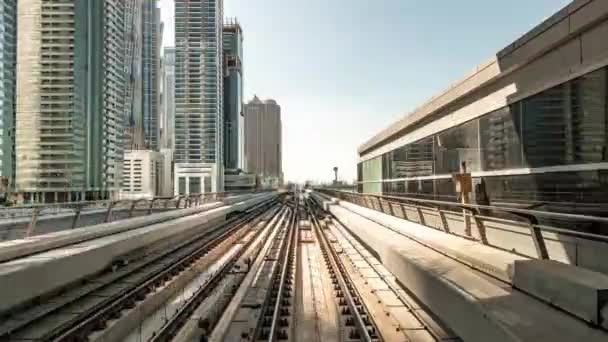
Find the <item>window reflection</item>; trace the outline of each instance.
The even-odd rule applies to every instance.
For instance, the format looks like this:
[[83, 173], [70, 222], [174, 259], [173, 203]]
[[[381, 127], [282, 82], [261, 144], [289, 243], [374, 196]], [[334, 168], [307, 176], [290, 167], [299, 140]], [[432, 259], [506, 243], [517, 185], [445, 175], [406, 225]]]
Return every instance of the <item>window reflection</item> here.
[[489, 171], [523, 167], [522, 146], [520, 141], [519, 122], [519, 115], [518, 111], [512, 112], [508, 106], [479, 119], [480, 127], [480, 135], [482, 150], [482, 160], [483, 170]]
[[478, 120], [474, 120], [456, 127], [451, 128], [435, 136], [435, 153], [437, 164], [437, 174], [449, 174], [460, 171], [460, 167], [463, 162], [466, 162], [468, 172], [481, 170], [479, 146], [479, 133]]

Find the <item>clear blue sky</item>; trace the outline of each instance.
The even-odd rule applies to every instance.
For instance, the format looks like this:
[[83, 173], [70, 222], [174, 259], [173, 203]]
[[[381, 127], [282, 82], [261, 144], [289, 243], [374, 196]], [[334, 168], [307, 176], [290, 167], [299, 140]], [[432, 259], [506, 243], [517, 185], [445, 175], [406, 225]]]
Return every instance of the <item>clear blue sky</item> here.
[[[246, 102], [255, 94], [262, 98], [273, 98], [281, 105], [283, 125], [283, 169], [287, 180], [330, 180], [333, 176], [332, 167], [339, 166], [340, 179], [353, 180], [356, 176], [357, 146], [395, 120], [401, 117], [456, 80], [568, 3], [568, 0], [462, 0], [311, 0], [303, 1], [281, 0], [224, 0], [225, 16], [238, 17], [244, 31], [244, 65]], [[161, 0], [165, 30], [164, 45], [173, 45], [172, 0]]]

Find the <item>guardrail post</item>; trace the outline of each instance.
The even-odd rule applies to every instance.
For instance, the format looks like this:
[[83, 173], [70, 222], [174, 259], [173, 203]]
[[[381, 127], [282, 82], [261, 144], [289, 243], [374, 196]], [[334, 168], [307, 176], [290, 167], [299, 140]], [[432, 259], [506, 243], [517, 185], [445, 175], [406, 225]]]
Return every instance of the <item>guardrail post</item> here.
[[130, 209], [129, 212], [129, 218], [133, 217], [133, 215], [136, 205], [138, 201], [137, 200], [133, 200], [131, 203]]
[[32, 218], [28, 226], [28, 228], [26, 232], [26, 237], [30, 237], [33, 232], [35, 228], [39, 214], [41, 210], [41, 207], [36, 207], [33, 212], [32, 214]]
[[113, 207], [115, 203], [116, 202], [110, 201], [108, 205], [108, 209], [106, 213], [105, 220], [104, 218], [104, 223], [107, 223], [111, 221], [112, 211]]
[[426, 226], [426, 221], [422, 212], [421, 208], [417, 205], [415, 206], [419, 219], [419, 223]]
[[482, 220], [477, 213], [477, 210], [472, 210], [471, 212], [474, 220], [477, 227], [478, 233], [483, 244], [488, 244], [488, 242], [485, 227]]
[[443, 212], [438, 206], [436, 209], [439, 216], [442, 228], [442, 230], [448, 233], [450, 232], [450, 230], [447, 221]]
[[391, 216], [396, 216], [392, 205], [392, 202], [388, 201], [387, 202], [389, 210]]
[[404, 220], [408, 220], [408, 216], [407, 212], [404, 207], [403, 203], [400, 203], [400, 206], [399, 204], [402, 214]]
[[184, 198], [184, 196], [178, 196], [177, 198], [176, 205], [176, 209], [179, 209], [180, 207], [182, 198]]
[[382, 210], [382, 213], [387, 214], [387, 211], [384, 205], [386, 204], [386, 201], [384, 200], [380, 200], [382, 199], [378, 198], [378, 202], [380, 202], [380, 210]]
[[148, 210], [147, 215], [151, 215], [153, 208], [154, 204], [156, 200], [155, 198], [154, 198], [150, 200], [150, 204]]
[[544, 238], [542, 235], [542, 230], [537, 227], [538, 221], [535, 216], [528, 216], [530, 230], [533, 241], [537, 252], [538, 258], [544, 260], [549, 259], [549, 257]]
[[76, 228], [81, 214], [82, 207], [81, 205], [77, 205], [75, 210], [75, 214], [74, 218], [72, 222], [72, 227], [70, 228], [74, 229]]
[[378, 211], [382, 212], [383, 213], [385, 212], [384, 208], [383, 201], [378, 198], [377, 197], [377, 202], [379, 206]]
[[165, 199], [164, 208], [167, 209], [169, 205], [169, 203], [171, 200], [170, 198], [167, 198]]

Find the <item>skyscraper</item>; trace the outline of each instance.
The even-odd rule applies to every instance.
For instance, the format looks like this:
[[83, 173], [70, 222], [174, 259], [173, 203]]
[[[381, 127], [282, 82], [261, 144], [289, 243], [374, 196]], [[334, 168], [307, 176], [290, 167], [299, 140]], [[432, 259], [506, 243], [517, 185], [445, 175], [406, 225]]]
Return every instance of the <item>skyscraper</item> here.
[[168, 148], [174, 151], [175, 145], [175, 48], [171, 47], [164, 48], [163, 63], [163, 75], [162, 80], [163, 84], [162, 91], [163, 96], [162, 121], [163, 130], [162, 131], [161, 148]]
[[18, 11], [16, 122], [16, 187], [26, 200], [51, 202], [82, 199], [110, 198], [119, 190], [122, 169], [125, 122], [126, 58], [125, 49], [126, 33], [124, 0], [67, 0], [54, 2], [39, 0], [20, 0], [17, 5]]
[[243, 105], [243, 65], [242, 67], [243, 53], [242, 43], [243, 41], [243, 35], [241, 27], [236, 19], [229, 19], [224, 23], [223, 32], [224, 72], [224, 165], [227, 170], [243, 169], [243, 145], [243, 130], [244, 126], [242, 109]]
[[145, 149], [155, 150], [159, 150], [160, 129], [159, 131], [160, 107], [160, 87], [161, 75], [160, 70], [162, 38], [162, 32], [163, 28], [160, 18], [160, 10], [157, 6], [157, 0], [145, 0], [143, 10], [143, 48], [142, 55], [143, 65], [142, 69], [143, 77], [143, 103], [142, 107], [143, 115], [143, 123], [144, 141]]
[[127, 79], [127, 83], [125, 101], [125, 117], [127, 128], [125, 131], [125, 150], [136, 150], [144, 148], [143, 115], [142, 109], [143, 101], [143, 56], [142, 52], [143, 48], [143, 18], [144, 0], [125, 0], [125, 22], [131, 24], [126, 27], [127, 32], [126, 43], [126, 59], [125, 70]]
[[281, 108], [275, 101], [270, 99], [263, 102], [255, 95], [252, 101], [245, 105], [245, 154], [247, 161], [247, 172], [256, 174], [263, 185], [275, 187], [281, 184], [283, 176], [282, 169], [282, 137]]
[[15, 175], [14, 146], [15, 133], [14, 128], [15, 104], [16, 60], [16, 32], [17, 28], [16, 15], [16, 4], [17, 0], [0, 0], [0, 153], [0, 177], [9, 177], [10, 183], [13, 183]]
[[175, 83], [175, 101], [176, 105], [175, 122], [175, 172], [176, 178], [175, 193], [197, 193], [222, 191], [223, 183], [223, 86], [222, 63], [222, 38], [223, 4], [222, 0], [175, 0], [175, 36], [176, 48]]

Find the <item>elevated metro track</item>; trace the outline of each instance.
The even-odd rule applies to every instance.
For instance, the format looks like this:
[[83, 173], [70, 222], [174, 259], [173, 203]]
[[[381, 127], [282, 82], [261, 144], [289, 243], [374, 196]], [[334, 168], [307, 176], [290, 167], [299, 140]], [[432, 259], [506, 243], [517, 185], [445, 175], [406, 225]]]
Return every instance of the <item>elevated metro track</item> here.
[[[124, 220], [95, 228], [56, 233], [21, 242], [21, 250], [0, 245], [0, 273], [1, 295], [0, 341], [412, 341], [419, 342], [442, 341], [605, 341], [608, 335], [607, 325], [608, 310], [601, 296], [608, 287], [607, 275], [582, 268], [512, 252], [459, 234], [448, 212], [445, 216], [450, 232], [428, 226], [432, 221], [427, 209], [420, 209], [427, 226], [411, 221], [414, 216], [406, 207], [408, 221], [392, 212], [384, 201], [374, 210], [324, 193], [259, 193], [217, 206], [194, 208]], [[181, 211], [183, 215], [154, 222], [144, 221]], [[549, 257], [555, 258], [554, 247], [547, 236]], [[488, 241], [495, 241], [495, 232], [488, 226]], [[510, 230], [511, 234], [524, 236], [522, 231]], [[541, 287], [549, 278], [551, 286]]]

